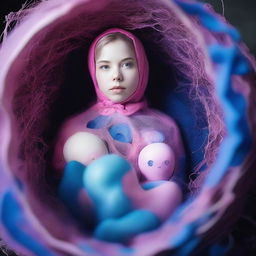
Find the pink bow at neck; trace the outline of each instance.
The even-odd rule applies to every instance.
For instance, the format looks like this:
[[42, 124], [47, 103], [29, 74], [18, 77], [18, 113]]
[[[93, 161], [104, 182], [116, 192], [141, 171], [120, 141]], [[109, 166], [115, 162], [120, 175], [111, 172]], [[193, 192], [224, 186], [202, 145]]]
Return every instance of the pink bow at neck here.
[[147, 107], [147, 101], [145, 100], [139, 101], [141, 102], [122, 104], [118, 103], [114, 103], [108, 100], [104, 100], [106, 101], [100, 101], [96, 103], [95, 107], [98, 112], [103, 115], [111, 115], [115, 113], [119, 113], [128, 116], [133, 114], [138, 111]]

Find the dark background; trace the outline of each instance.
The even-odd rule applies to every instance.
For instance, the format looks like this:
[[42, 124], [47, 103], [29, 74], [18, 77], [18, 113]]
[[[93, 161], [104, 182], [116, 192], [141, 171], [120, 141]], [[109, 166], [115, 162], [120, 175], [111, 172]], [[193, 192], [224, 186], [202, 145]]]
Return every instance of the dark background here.
[[[253, 55], [256, 56], [256, 0], [223, 0], [224, 4], [224, 15], [227, 20], [234, 26], [238, 29], [242, 36], [243, 41], [246, 43], [250, 50]], [[216, 11], [222, 14], [223, 13], [222, 2], [221, 0], [201, 0], [201, 2], [209, 3], [213, 6]]]
[[[223, 0], [224, 4], [224, 15], [229, 22], [237, 28], [240, 32], [244, 41], [245, 41], [251, 52], [256, 57], [256, 0]], [[2, 1], [5, 2], [5, 7], [1, 6], [0, 19], [0, 29], [2, 33], [5, 25], [5, 17], [8, 13], [18, 11], [22, 6], [26, 2], [33, 2], [33, 0], [26, 1], [24, 0], [7, 0], [9, 1]], [[202, 2], [209, 3], [213, 6], [216, 11], [223, 14], [222, 4], [222, 0], [201, 0]]]

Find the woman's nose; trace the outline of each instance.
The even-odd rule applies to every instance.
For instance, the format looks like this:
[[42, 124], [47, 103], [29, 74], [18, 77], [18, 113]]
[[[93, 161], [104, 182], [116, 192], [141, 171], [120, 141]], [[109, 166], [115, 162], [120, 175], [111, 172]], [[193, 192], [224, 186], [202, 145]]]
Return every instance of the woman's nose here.
[[118, 68], [114, 70], [113, 73], [113, 81], [122, 81], [123, 79], [122, 73], [119, 68]]

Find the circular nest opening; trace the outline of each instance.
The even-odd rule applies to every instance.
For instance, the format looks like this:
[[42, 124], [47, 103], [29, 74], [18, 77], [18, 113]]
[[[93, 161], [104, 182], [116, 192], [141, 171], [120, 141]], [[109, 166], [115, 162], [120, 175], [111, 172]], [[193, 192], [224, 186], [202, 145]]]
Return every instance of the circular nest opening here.
[[[14, 60], [6, 77], [5, 107], [9, 112], [11, 118], [12, 136], [9, 151], [9, 163], [14, 175], [24, 186], [24, 192], [36, 216], [45, 215], [40, 221], [54, 237], [70, 241], [77, 235], [81, 235], [82, 230], [79, 223], [71, 217], [63, 204], [58, 198], [56, 192], [60, 178], [56, 173], [52, 165], [52, 157], [57, 135], [62, 123], [69, 117], [86, 109], [96, 100], [95, 95], [87, 64], [87, 57], [88, 49], [93, 39], [100, 33], [108, 28], [119, 27], [132, 32], [141, 40], [146, 50], [150, 66], [150, 77], [146, 95], [151, 107], [159, 110], [174, 118], [180, 129], [186, 152], [186, 181], [189, 192], [188, 197], [200, 188], [204, 177], [216, 158], [220, 144], [226, 134], [223, 118], [223, 114], [217, 97], [213, 78], [206, 72], [213, 67], [209, 64], [209, 58], [206, 54], [206, 44], [213, 39], [211, 33], [201, 28], [201, 33], [199, 37], [199, 21], [195, 18], [189, 19], [195, 28], [194, 32], [184, 21], [181, 14], [174, 5], [167, 5], [163, 2], [133, 0], [125, 2], [114, 1], [102, 1], [101, 5], [90, 1], [75, 5], [66, 13], [34, 33], [21, 50]], [[17, 27], [18, 32], [26, 29], [34, 18], [36, 10], [32, 9], [24, 19], [24, 23]], [[43, 3], [36, 8], [41, 8], [41, 14], [52, 10], [51, 3]], [[225, 42], [227, 37], [220, 35], [216, 35], [214, 41]]]

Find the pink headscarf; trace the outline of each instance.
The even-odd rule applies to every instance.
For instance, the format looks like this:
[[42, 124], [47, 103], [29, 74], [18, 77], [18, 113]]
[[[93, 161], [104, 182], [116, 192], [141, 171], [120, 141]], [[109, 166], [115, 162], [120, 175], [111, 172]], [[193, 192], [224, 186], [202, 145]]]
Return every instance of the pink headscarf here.
[[[148, 81], [148, 74], [149, 70], [147, 57], [145, 53], [144, 48], [142, 44], [139, 39], [129, 32], [119, 28], [112, 28], [107, 30], [101, 34], [95, 39], [91, 45], [89, 50], [88, 61], [89, 70], [95, 87], [98, 102], [97, 102], [96, 106], [102, 114], [109, 115], [115, 112], [121, 113], [125, 115], [130, 115], [147, 106], [145, 99], [143, 98], [144, 94]], [[139, 74], [139, 80], [136, 91], [122, 102], [118, 103], [114, 103], [105, 96], [99, 88], [96, 78], [95, 59], [95, 49], [97, 44], [100, 39], [109, 34], [118, 32], [123, 34], [132, 40], [134, 46], [138, 68]]]

